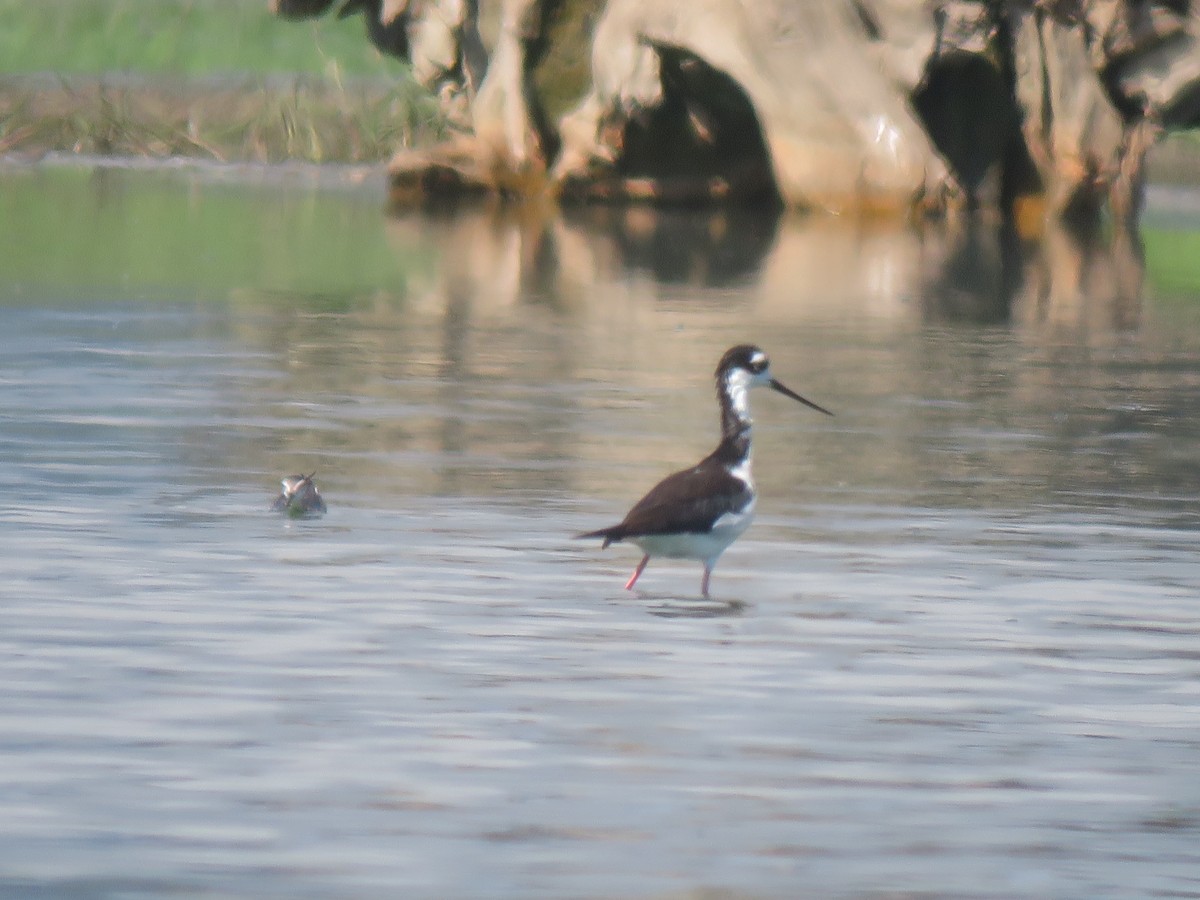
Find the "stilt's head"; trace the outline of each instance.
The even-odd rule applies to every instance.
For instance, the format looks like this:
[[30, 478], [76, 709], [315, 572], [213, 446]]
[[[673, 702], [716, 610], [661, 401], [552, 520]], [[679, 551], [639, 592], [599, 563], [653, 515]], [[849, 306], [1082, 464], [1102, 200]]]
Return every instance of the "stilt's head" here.
[[829, 411], [796, 393], [774, 378], [771, 373], [769, 359], [761, 349], [753, 345], [738, 345], [728, 350], [721, 358], [715, 373], [718, 393], [722, 408], [722, 421], [725, 432], [748, 425], [750, 420], [747, 396], [749, 389], [759, 386], [766, 386], [811, 408], [827, 415], [833, 415]]

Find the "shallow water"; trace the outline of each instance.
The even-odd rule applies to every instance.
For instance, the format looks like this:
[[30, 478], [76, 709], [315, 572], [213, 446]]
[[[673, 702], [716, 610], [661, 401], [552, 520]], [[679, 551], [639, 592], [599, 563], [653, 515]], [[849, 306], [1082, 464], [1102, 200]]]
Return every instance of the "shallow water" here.
[[[1195, 554], [1200, 488], [1200, 294], [1168, 249], [1200, 232], [1194, 195], [1158, 195], [1147, 217], [1145, 278], [1118, 249], [1084, 253], [1060, 235], [1017, 273], [986, 235], [957, 240], [824, 222], [603, 212], [547, 223], [475, 210], [435, 217], [384, 217], [377, 185], [206, 170], [90, 173], [49, 168], [0, 175], [0, 330], [3, 619], [0, 642], [0, 896], [561, 897], [1200, 897], [1200, 575]], [[698, 597], [699, 564], [653, 561], [633, 595], [621, 590], [638, 553], [571, 541], [572, 533], [614, 522], [658, 477], [707, 453], [717, 428], [709, 373], [723, 348], [746, 339], [765, 346], [780, 380], [838, 413], [829, 420], [771, 393], [754, 396], [759, 519], [715, 569], [712, 601]], [[281, 474], [314, 470], [331, 510], [324, 519], [291, 521], [268, 513]]]

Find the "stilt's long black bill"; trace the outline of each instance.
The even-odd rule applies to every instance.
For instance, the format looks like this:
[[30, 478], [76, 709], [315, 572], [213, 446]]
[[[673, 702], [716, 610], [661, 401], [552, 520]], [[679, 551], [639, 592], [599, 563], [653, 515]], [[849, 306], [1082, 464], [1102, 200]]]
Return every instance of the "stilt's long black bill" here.
[[776, 391], [802, 403], [803, 404], [821, 413], [832, 416], [833, 413], [815, 403], [810, 401], [788, 388], [776, 379], [772, 379], [769, 383], [770, 387]]

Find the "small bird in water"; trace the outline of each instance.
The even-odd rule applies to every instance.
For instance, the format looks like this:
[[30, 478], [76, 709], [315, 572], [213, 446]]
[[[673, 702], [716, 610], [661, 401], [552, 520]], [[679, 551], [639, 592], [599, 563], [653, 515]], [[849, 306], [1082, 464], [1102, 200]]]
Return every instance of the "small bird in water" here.
[[617, 525], [577, 535], [578, 538], [603, 538], [603, 547], [626, 540], [636, 544], [645, 554], [624, 588], [631, 591], [652, 556], [693, 559], [704, 563], [701, 592], [708, 598], [711, 572], [723, 551], [746, 530], [752, 521], [757, 495], [751, 475], [751, 420], [748, 402], [749, 389], [764, 385], [829, 416], [833, 413], [795, 393], [772, 376], [767, 355], [754, 345], [738, 345], [726, 351], [714, 372], [721, 415], [721, 439], [716, 449], [693, 467], [669, 475], [649, 491]]
[[292, 475], [282, 479], [282, 493], [274, 502], [272, 509], [278, 512], [285, 512], [293, 518], [324, 514], [326, 510], [326, 506], [313, 480], [315, 472], [309, 475]]

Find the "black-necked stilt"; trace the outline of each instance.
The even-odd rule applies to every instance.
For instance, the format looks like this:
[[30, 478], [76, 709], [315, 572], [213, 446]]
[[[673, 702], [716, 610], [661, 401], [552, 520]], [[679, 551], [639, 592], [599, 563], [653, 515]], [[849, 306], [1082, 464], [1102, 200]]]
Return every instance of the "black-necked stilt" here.
[[293, 518], [326, 513], [326, 506], [313, 480], [315, 472], [309, 475], [298, 475], [288, 476], [282, 479], [282, 493], [274, 502], [272, 509], [279, 512], [285, 512]]
[[721, 416], [722, 438], [716, 449], [695, 466], [669, 475], [648, 492], [617, 525], [578, 535], [579, 538], [603, 538], [603, 547], [627, 540], [637, 545], [645, 554], [624, 588], [631, 591], [652, 556], [700, 560], [705, 565], [700, 589], [707, 598], [711, 572], [722, 552], [747, 529], [754, 515], [756, 493], [751, 474], [751, 420], [747, 393], [753, 387], [766, 386], [829, 416], [833, 414], [786, 387], [772, 376], [767, 355], [754, 345], [738, 345], [728, 350], [720, 360], [715, 373]]

